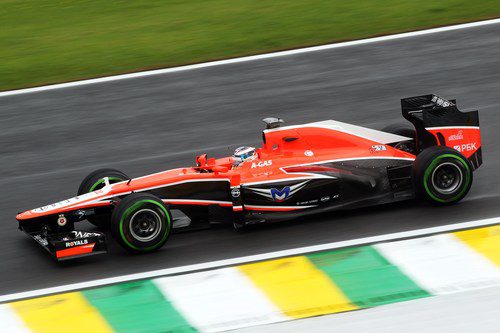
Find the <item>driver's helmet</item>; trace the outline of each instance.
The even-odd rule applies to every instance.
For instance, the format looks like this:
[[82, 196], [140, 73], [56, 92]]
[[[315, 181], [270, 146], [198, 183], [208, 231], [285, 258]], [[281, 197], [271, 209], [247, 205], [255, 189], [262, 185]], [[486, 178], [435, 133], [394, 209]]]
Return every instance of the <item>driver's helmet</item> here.
[[235, 161], [240, 163], [245, 161], [246, 160], [252, 160], [256, 158], [256, 149], [253, 147], [240, 147], [236, 149], [232, 157]]

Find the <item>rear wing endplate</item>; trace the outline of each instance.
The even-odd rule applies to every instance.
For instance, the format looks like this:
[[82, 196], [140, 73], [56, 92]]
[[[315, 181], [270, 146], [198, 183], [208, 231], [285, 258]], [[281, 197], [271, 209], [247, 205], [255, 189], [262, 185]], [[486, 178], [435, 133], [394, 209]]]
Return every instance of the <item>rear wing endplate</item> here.
[[415, 126], [416, 132], [416, 147], [418, 152], [426, 148], [437, 145], [446, 146], [456, 149], [469, 159], [474, 168], [479, 167], [482, 163], [481, 143], [479, 123], [479, 116], [477, 110], [463, 112], [458, 109], [456, 104], [456, 100], [447, 100], [438, 96], [433, 94], [405, 98], [401, 100], [402, 112], [403, 117], [409, 121]]

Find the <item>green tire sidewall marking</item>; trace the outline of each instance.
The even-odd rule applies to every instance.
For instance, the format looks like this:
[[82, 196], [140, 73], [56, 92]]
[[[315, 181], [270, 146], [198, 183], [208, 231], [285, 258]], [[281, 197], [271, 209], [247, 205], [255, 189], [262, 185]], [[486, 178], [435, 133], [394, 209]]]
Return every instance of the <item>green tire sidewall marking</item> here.
[[121, 237], [124, 242], [130, 247], [136, 250], [141, 251], [146, 251], [155, 249], [159, 245], [154, 245], [150, 247], [144, 248], [140, 248], [130, 243], [126, 238], [123, 229], [123, 225], [125, 220], [131, 212], [140, 207], [146, 203], [150, 203], [156, 205], [161, 208], [164, 212], [167, 220], [167, 228], [165, 229], [165, 233], [160, 243], [162, 243], [168, 236], [170, 232], [169, 232], [171, 225], [170, 217], [165, 207], [161, 204], [156, 201], [147, 199], [148, 200], [141, 200], [135, 203], [130, 207], [126, 209], [120, 220], [119, 227]]
[[[95, 183], [91, 186], [88, 192], [90, 192], [94, 191], [96, 187], [104, 182], [104, 178], [102, 179], [100, 179]], [[124, 181], [120, 178], [114, 177], [108, 177], [108, 178], [110, 182], [114, 180], [120, 181]]]
[[[469, 185], [470, 181], [470, 170], [469, 166], [466, 161], [465, 161], [460, 157], [456, 155], [452, 154], [444, 154], [437, 157], [427, 168], [425, 172], [423, 181], [426, 192], [432, 199], [438, 202], [444, 203], [453, 201], [461, 197], [467, 189]], [[452, 158], [457, 160], [462, 163], [462, 164], [466, 169], [467, 173], [465, 179], [465, 184], [459, 194], [447, 200], [444, 200], [437, 197], [431, 192], [427, 184], [428, 179], [432, 171], [438, 163], [442, 158]]]

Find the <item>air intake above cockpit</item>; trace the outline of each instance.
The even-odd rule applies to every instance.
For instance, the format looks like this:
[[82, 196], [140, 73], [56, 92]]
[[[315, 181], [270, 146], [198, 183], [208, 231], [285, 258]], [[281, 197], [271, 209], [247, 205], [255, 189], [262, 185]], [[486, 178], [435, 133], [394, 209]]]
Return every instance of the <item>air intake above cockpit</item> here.
[[269, 118], [262, 119], [264, 120], [262, 121], [266, 123], [266, 129], [272, 129], [280, 127], [283, 122], [284, 124], [284, 121], [280, 118], [269, 117]]

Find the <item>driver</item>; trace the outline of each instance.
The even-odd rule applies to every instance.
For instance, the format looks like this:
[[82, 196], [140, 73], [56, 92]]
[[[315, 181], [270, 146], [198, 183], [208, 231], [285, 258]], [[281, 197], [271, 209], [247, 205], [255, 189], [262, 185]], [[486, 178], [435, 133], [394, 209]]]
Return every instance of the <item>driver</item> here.
[[233, 162], [233, 167], [237, 167], [238, 166], [242, 163], [247, 160], [253, 160], [257, 157], [256, 153], [256, 149], [253, 147], [247, 147], [243, 146], [236, 149], [235, 150], [234, 154], [232, 155], [234, 163]]

